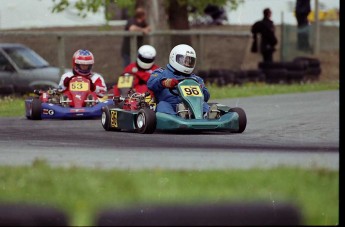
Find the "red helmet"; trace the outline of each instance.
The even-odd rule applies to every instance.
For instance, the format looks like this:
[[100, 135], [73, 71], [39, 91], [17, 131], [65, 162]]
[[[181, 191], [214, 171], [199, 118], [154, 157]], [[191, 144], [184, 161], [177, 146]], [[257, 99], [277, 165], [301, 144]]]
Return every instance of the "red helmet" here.
[[[94, 57], [92, 53], [88, 50], [84, 50], [80, 49], [74, 53], [72, 60], [72, 67], [74, 72], [82, 76], [88, 76], [91, 74], [91, 70], [94, 63]], [[89, 67], [85, 68], [81, 68], [80, 64], [81, 65], [86, 65]]]

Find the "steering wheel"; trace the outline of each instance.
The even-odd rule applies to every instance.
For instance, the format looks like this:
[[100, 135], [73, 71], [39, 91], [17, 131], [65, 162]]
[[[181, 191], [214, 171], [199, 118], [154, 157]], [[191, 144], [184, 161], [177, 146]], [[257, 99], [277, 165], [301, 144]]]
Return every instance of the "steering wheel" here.
[[[199, 82], [196, 78], [192, 77], [184, 77], [186, 78], [182, 78], [176, 79], [180, 82], [179, 83], [182, 81], [187, 80], [193, 80], [197, 82], [198, 84]], [[175, 88], [169, 88], [169, 92], [174, 95], [176, 96], [180, 96], [179, 95], [174, 89]]]

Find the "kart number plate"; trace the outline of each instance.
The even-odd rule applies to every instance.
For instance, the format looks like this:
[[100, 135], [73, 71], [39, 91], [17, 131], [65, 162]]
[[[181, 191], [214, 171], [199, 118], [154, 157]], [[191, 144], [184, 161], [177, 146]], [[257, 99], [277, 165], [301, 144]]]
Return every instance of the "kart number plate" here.
[[183, 96], [191, 96], [202, 97], [202, 93], [199, 86], [181, 86], [182, 92], [183, 92]]
[[70, 82], [69, 90], [72, 91], [88, 91], [89, 89], [89, 84], [86, 82], [80, 82], [76, 81], [71, 83]]
[[110, 118], [110, 123], [112, 128], [114, 128], [118, 127], [117, 118], [117, 111], [111, 110], [110, 113], [111, 117]]
[[120, 76], [118, 79], [118, 88], [131, 88], [133, 83], [134, 78], [135, 77], [131, 75], [129, 76]]

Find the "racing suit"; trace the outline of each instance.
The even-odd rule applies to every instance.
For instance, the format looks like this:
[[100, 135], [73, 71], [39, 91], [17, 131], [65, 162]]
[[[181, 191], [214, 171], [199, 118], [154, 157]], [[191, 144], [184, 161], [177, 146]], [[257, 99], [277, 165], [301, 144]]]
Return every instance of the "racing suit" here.
[[[139, 67], [138, 66], [136, 62], [134, 62], [125, 67], [123, 73], [129, 73], [135, 75], [133, 83], [133, 87], [137, 93], [144, 93], [147, 91], [149, 91], [150, 92], [152, 97], [154, 97], [154, 96], [153, 92], [148, 90], [147, 86], [147, 82], [151, 74], [154, 70], [158, 68], [158, 66], [154, 64], [151, 68], [146, 70]], [[116, 85], [114, 88], [114, 95], [116, 96], [120, 96], [120, 93]]]
[[182, 102], [181, 98], [172, 94], [171, 93], [168, 88], [163, 87], [161, 82], [166, 79], [171, 78], [179, 79], [184, 78], [193, 78], [197, 80], [204, 95], [203, 112], [208, 112], [210, 107], [207, 103], [210, 97], [210, 94], [208, 90], [205, 86], [204, 82], [202, 78], [194, 74], [188, 75], [181, 73], [177, 71], [169, 64], [167, 64], [167, 69], [161, 68], [156, 69], [151, 75], [147, 83], [148, 88], [153, 91], [156, 99], [157, 103], [156, 111], [175, 115], [177, 114], [176, 109], [177, 104]]
[[[98, 97], [102, 98], [106, 92], [107, 90], [107, 88], [105, 82], [103, 78], [100, 74], [96, 73], [90, 73], [92, 74], [87, 77], [90, 80], [91, 84], [91, 91], [95, 92]], [[71, 72], [65, 72], [67, 73], [63, 74], [60, 80], [59, 85], [59, 91], [62, 92], [68, 89], [69, 82], [73, 76], [78, 76], [78, 74]]]

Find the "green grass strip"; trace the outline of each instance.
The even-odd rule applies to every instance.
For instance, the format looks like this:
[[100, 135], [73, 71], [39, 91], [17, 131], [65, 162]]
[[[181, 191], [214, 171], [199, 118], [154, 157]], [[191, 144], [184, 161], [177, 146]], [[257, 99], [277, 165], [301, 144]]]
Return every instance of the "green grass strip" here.
[[71, 224], [76, 226], [87, 225], [94, 225], [94, 218], [97, 212], [108, 207], [115, 207], [119, 208], [132, 207], [138, 204], [195, 204], [225, 202], [255, 202], [260, 201], [275, 204], [282, 202], [288, 202], [295, 205], [300, 209], [303, 219], [303, 225], [337, 225], [339, 221], [339, 172], [320, 169], [308, 170], [281, 167], [270, 170], [257, 169], [243, 170], [191, 171], [156, 170], [130, 171], [112, 169], [107, 170], [72, 167], [66, 168], [49, 166], [45, 161], [37, 160], [30, 166], [15, 167], [11, 166], [0, 166], [0, 202], [25, 202], [53, 206], [61, 209], [69, 215]]
[[242, 97], [248, 97], [269, 95], [282, 94], [293, 93], [312, 92], [330, 90], [339, 90], [339, 81], [329, 81], [327, 82], [308, 83], [294, 84], [277, 84], [255, 83], [249, 83], [242, 85], [229, 85], [220, 87], [213, 85], [207, 85], [208, 88], [211, 95], [211, 99], [233, 98]]

